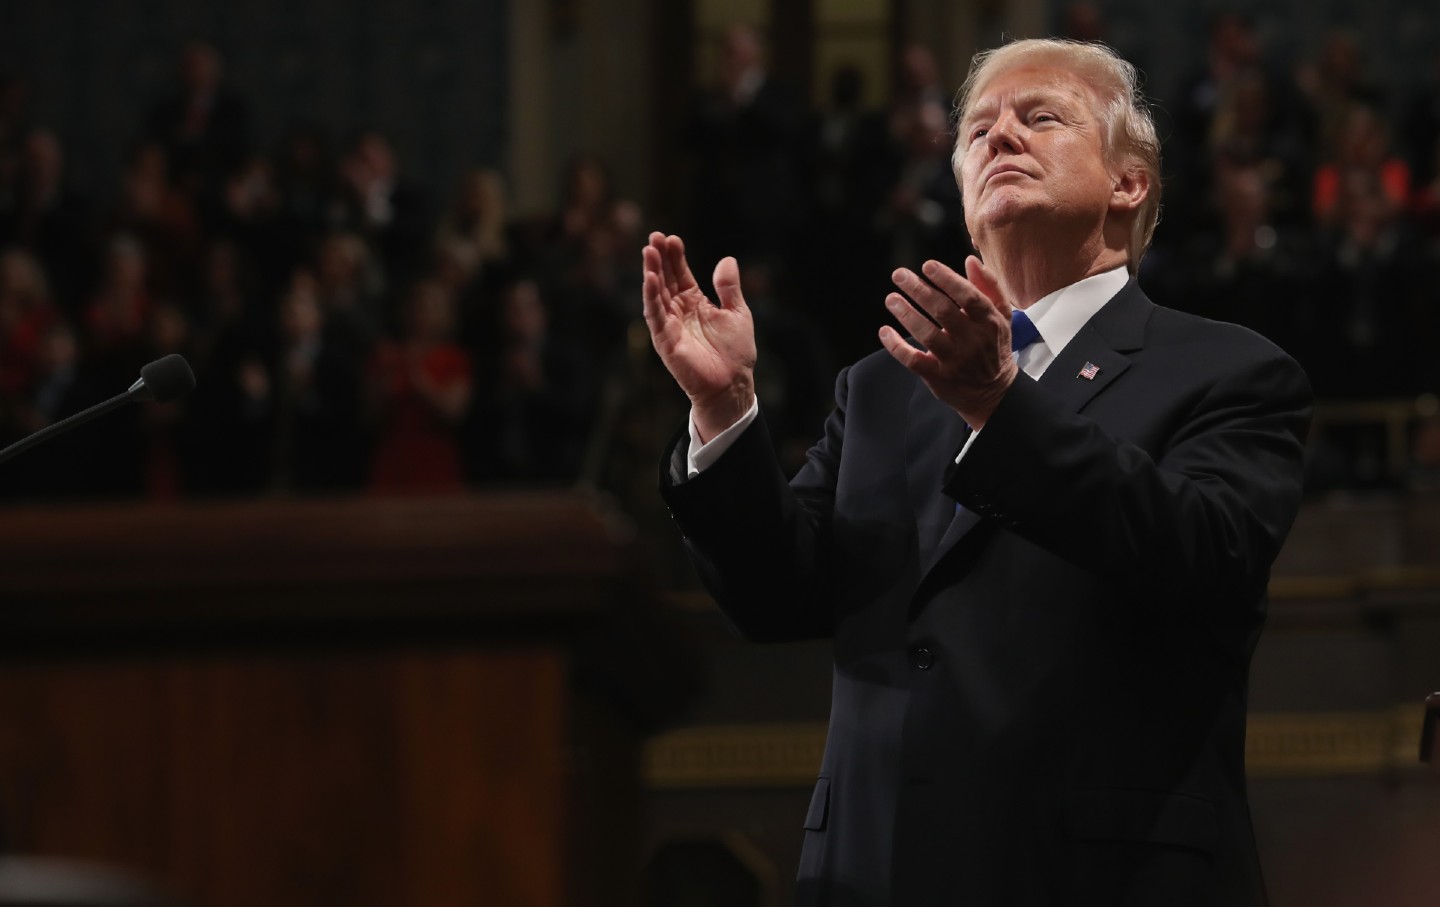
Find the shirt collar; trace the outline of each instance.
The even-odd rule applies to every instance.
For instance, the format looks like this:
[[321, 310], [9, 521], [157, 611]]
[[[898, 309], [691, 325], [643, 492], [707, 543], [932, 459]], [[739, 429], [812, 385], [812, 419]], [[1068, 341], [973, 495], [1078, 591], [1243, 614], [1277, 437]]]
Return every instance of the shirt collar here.
[[1057, 356], [1096, 312], [1125, 286], [1129, 279], [1127, 268], [1123, 266], [1091, 276], [1046, 295], [1024, 310], [1053, 356]]

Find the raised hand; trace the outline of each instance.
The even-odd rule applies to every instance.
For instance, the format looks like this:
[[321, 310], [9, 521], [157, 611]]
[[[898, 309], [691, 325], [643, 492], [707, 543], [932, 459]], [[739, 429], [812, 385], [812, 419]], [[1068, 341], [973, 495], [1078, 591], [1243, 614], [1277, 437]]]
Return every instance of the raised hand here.
[[1010, 308], [995, 278], [976, 256], [967, 257], [965, 278], [940, 262], [928, 261], [921, 268], [927, 280], [907, 269], [899, 269], [891, 276], [901, 293], [888, 294], [886, 307], [925, 349], [916, 349], [890, 326], [880, 328], [880, 342], [895, 359], [923, 380], [937, 398], [952, 407], [976, 431], [983, 426], [1019, 372], [1010, 348]]
[[713, 280], [719, 305], [708, 299], [698, 285], [686, 261], [682, 239], [655, 232], [642, 252], [644, 317], [661, 360], [691, 401], [694, 421], [702, 444], [740, 419], [753, 403], [756, 344], [752, 316], [741, 294], [738, 264], [732, 256], [722, 259], [715, 268]]

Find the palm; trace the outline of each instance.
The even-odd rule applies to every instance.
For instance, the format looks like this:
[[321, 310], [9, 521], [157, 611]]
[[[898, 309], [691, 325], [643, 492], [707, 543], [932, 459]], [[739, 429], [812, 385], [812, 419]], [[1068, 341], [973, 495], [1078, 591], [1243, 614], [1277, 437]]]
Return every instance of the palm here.
[[671, 295], [671, 310], [674, 314], [662, 323], [653, 338], [657, 351], [680, 385], [694, 398], [708, 396], [731, 385], [738, 371], [752, 369], [756, 358], [756, 346], [749, 309], [727, 309], [714, 305], [697, 286]]
[[645, 251], [645, 317], [656, 349], [666, 367], [693, 402], [702, 403], [750, 382], [757, 354], [752, 317], [740, 293], [738, 269], [732, 259], [725, 259], [716, 269], [716, 287], [720, 305], [711, 302], [697, 284], [684, 259], [683, 246], [677, 238], [654, 238]]

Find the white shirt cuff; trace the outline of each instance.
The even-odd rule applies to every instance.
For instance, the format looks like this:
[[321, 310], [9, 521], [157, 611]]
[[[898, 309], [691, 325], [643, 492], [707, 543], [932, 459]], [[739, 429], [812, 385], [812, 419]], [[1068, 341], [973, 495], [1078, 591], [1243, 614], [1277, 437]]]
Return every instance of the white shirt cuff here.
[[956, 457], [954, 462], [958, 465], [972, 445], [980, 432], [972, 430]]
[[689, 430], [690, 440], [687, 452], [687, 478], [692, 478], [715, 463], [723, 453], [731, 447], [734, 441], [758, 416], [758, 396], [748, 411], [736, 422], [703, 444], [697, 444], [696, 439], [698, 433], [695, 428], [692, 410], [689, 422]]

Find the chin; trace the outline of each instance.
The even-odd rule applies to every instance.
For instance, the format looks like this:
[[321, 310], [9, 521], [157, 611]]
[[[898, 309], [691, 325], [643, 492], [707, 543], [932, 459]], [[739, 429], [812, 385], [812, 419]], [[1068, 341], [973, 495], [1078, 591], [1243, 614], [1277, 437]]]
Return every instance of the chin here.
[[1008, 194], [993, 196], [985, 201], [970, 221], [983, 230], [1007, 227], [1043, 216], [1046, 207], [1033, 199], [1028, 199]]

